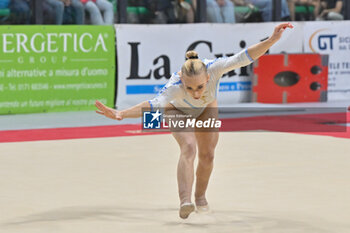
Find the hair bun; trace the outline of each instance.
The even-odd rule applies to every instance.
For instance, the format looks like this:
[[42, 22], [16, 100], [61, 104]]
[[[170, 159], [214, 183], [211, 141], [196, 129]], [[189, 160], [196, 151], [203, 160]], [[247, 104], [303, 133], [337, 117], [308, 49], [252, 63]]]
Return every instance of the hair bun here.
[[194, 51], [188, 51], [186, 54], [186, 59], [198, 59], [199, 57], [198, 58], [198, 53]]

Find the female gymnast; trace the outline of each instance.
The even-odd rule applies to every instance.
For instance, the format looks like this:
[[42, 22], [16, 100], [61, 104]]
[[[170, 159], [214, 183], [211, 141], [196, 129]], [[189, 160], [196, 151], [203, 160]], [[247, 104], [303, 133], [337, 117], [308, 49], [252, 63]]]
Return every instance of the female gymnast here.
[[[275, 27], [274, 31], [268, 39], [252, 46], [231, 57], [221, 58], [214, 60], [199, 60], [197, 52], [191, 51], [186, 53], [187, 60], [182, 66], [181, 71], [174, 73], [168, 82], [159, 94], [153, 100], [145, 101], [126, 110], [115, 110], [104, 105], [100, 102], [96, 100], [97, 113], [116, 120], [122, 120], [126, 118], [137, 118], [142, 116], [142, 110], [147, 109], [152, 110], [162, 108], [166, 109], [166, 112], [173, 114], [190, 114], [198, 120], [206, 121], [206, 119], [213, 118], [217, 119], [218, 114], [217, 101], [218, 83], [223, 74], [240, 67], [248, 65], [256, 59], [265, 54], [269, 48], [279, 40], [286, 28], [293, 28], [292, 24], [288, 23], [282, 23]], [[180, 130], [171, 131], [180, 148], [180, 155], [177, 172], [178, 189], [180, 201], [180, 205], [179, 216], [185, 220], [197, 207], [197, 212], [205, 212], [209, 210], [208, 203], [206, 197], [206, 192], [209, 180], [213, 167], [214, 153], [218, 140], [219, 134], [217, 130], [184, 132]], [[195, 204], [191, 203], [192, 189], [194, 181], [194, 162], [197, 151], [198, 147], [198, 163], [196, 172], [195, 197]]]

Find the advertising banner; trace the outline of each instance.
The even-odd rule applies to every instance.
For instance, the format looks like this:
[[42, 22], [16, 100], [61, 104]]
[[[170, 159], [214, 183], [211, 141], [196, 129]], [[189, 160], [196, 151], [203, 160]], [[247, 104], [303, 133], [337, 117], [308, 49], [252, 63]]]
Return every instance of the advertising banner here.
[[52, 111], [70, 111], [95, 109], [93, 102], [97, 99], [110, 106], [114, 105], [115, 85], [115, 37], [114, 28], [110, 26], [1, 26], [0, 33], [0, 114], [41, 112]]
[[304, 28], [304, 48], [306, 53], [312, 53], [329, 54], [329, 65], [328, 88], [328, 101], [350, 99], [350, 29], [350, 25], [349, 21], [334, 21], [332, 22], [306, 22]]
[[[173, 73], [179, 71], [185, 60], [186, 51], [190, 50], [194, 50], [198, 52], [200, 59], [213, 59], [224, 56], [231, 56], [269, 37], [278, 23], [265, 23], [263, 24], [196, 24], [174, 25], [116, 25], [117, 44], [118, 66], [117, 104], [118, 108], [123, 109], [139, 103], [146, 100], [152, 99], [168, 80]], [[249, 67], [242, 67], [223, 76], [220, 83], [218, 99], [220, 106], [230, 106], [231, 104], [250, 101], [251, 93], [251, 82], [250, 73], [251, 71]], [[302, 28], [297, 23], [294, 30], [287, 30], [282, 40], [271, 48], [270, 53], [278, 53], [282, 52], [295, 53], [301, 53], [303, 44]]]

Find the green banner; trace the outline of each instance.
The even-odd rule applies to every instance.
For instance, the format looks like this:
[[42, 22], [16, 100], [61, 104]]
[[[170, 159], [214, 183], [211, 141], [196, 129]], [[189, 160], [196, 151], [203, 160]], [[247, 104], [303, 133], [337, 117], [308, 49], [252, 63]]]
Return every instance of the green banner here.
[[96, 99], [112, 107], [114, 103], [115, 89], [115, 35], [113, 26], [0, 26], [0, 114], [46, 112], [51, 111], [66, 111], [89, 110], [95, 109], [94, 104]]

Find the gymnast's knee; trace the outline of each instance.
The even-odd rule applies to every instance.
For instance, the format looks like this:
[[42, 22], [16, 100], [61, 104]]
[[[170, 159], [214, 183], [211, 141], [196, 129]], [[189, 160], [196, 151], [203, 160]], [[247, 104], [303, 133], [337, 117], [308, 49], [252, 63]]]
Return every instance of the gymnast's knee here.
[[182, 158], [183, 158], [190, 161], [194, 161], [196, 154], [196, 142], [194, 141], [189, 141], [184, 143], [180, 146], [181, 152], [181, 154]]
[[198, 155], [199, 163], [201, 163], [203, 165], [211, 165], [213, 163], [215, 155], [214, 156], [214, 151], [207, 151], [205, 152], [200, 152]]

